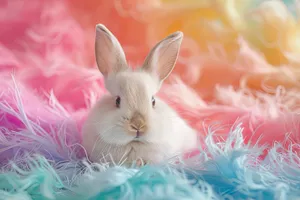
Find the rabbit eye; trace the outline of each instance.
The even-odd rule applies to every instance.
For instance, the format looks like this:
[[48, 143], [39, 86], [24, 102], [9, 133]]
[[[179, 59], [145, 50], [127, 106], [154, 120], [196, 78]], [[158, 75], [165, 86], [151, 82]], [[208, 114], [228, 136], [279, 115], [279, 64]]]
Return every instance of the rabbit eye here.
[[119, 109], [120, 106], [121, 98], [118, 96], [116, 99], [116, 105]]
[[152, 104], [153, 108], [155, 105], [155, 99], [156, 98], [152, 97]]

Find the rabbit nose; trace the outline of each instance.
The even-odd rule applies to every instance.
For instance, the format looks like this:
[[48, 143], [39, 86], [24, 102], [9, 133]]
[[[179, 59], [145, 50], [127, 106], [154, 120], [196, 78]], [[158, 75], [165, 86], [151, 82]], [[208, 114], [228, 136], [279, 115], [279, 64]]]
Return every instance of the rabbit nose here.
[[139, 136], [146, 132], [147, 128], [145, 118], [139, 113], [134, 113], [134, 114], [130, 120], [130, 128], [136, 132], [137, 136]]
[[133, 124], [131, 124], [130, 127], [131, 129], [139, 132], [143, 132], [145, 125], [139, 126], [137, 126]]
[[130, 128], [134, 131], [135, 131], [140, 134], [144, 133], [146, 130], [146, 125], [144, 124], [139, 123], [141, 124], [130, 124]]

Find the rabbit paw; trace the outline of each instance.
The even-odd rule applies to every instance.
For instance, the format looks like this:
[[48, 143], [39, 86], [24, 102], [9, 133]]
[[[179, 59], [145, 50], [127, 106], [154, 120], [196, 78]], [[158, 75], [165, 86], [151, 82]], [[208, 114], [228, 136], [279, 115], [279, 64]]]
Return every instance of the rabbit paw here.
[[148, 162], [144, 160], [139, 158], [139, 159], [136, 160], [136, 166], [141, 167], [147, 164], [148, 164]]

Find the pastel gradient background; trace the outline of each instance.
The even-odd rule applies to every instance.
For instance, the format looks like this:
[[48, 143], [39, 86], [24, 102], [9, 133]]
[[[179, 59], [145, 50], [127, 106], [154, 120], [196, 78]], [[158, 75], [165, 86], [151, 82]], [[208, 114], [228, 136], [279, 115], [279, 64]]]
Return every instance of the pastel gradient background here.
[[[0, 199], [106, 199], [175, 199], [181, 197], [188, 199], [223, 199], [227, 194], [234, 199], [299, 199], [300, 155], [300, 118], [299, 114], [300, 92], [300, 1], [264, 0], [50, 0], [0, 0], [0, 195]], [[181, 51], [174, 71], [158, 95], [178, 112], [199, 134], [199, 148], [185, 166], [195, 170], [199, 175], [186, 171], [188, 179], [205, 181], [195, 186], [187, 183], [174, 166], [170, 167], [165, 163], [160, 166], [151, 166], [139, 169], [109, 168], [103, 164], [97, 172], [91, 165], [81, 161], [87, 157], [81, 145], [81, 127], [91, 107], [106, 92], [102, 76], [96, 66], [94, 54], [95, 26], [101, 22], [116, 35], [123, 47], [131, 66], [136, 67], [140, 65], [149, 51], [158, 41], [175, 31], [181, 30], [184, 34]], [[177, 172], [165, 171], [166, 165]], [[155, 181], [149, 185], [149, 176]], [[85, 171], [81, 168], [84, 163]]]

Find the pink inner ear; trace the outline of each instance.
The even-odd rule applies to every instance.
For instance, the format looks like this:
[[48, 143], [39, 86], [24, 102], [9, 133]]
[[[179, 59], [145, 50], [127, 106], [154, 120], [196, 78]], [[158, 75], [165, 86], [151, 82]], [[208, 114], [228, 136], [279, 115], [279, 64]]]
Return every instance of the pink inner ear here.
[[167, 78], [172, 71], [176, 63], [180, 48], [182, 40], [183, 34], [180, 32], [175, 32], [160, 42], [151, 50], [149, 54], [145, 60], [143, 68], [147, 71], [150, 72], [154, 75], [158, 76], [159, 80], [162, 81]]
[[119, 42], [115, 37], [105, 26], [101, 25], [97, 25], [96, 27], [95, 50], [95, 54], [98, 67], [101, 73], [105, 76], [107, 76], [111, 73], [117, 73], [128, 68], [127, 65], [126, 58], [123, 50]]

